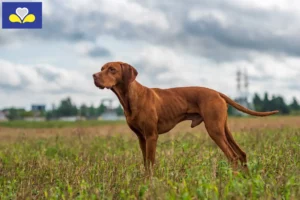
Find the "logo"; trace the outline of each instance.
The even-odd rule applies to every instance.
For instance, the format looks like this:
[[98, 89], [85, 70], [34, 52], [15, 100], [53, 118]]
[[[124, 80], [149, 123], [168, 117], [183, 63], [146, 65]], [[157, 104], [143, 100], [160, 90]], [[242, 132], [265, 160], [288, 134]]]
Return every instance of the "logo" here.
[[2, 28], [5, 29], [41, 29], [42, 27], [42, 2], [2, 2]]

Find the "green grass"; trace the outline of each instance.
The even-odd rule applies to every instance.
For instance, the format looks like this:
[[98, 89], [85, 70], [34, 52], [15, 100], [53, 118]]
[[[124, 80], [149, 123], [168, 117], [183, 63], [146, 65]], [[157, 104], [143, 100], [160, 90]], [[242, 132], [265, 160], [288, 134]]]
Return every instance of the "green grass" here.
[[111, 121], [93, 120], [89, 120], [85, 121], [78, 121], [74, 122], [62, 121], [44, 121], [38, 122], [40, 121], [34, 122], [35, 121], [30, 122], [24, 121], [12, 121], [0, 122], [0, 127], [20, 128], [55, 128], [74, 127], [88, 127], [106, 125], [111, 125], [124, 124], [125, 122], [124, 120], [116, 121]]
[[224, 155], [205, 133], [192, 133], [182, 132], [175, 135], [173, 140], [168, 134], [160, 136], [157, 151], [157, 164], [154, 177], [150, 180], [144, 178], [144, 169], [142, 163], [142, 158], [137, 139], [129, 135], [94, 136], [79, 134], [73, 136], [51, 135], [45, 138], [32, 137], [22, 134], [17, 135], [7, 143], [0, 133], [0, 199], [121, 199], [240, 199], [298, 199], [300, 195], [300, 129], [284, 127], [276, 130], [262, 130], [252, 129], [248, 131], [234, 133], [235, 139], [247, 153], [251, 177], [241, 175], [233, 176]]

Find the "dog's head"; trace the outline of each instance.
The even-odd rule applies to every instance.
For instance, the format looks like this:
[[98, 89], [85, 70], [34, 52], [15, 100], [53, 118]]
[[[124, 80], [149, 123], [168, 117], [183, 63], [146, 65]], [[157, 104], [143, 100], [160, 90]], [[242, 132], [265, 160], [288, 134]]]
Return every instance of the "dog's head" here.
[[94, 74], [93, 75], [94, 82], [97, 87], [101, 89], [107, 88], [110, 89], [114, 87], [115, 86], [122, 85], [122, 84], [127, 87], [130, 83], [134, 81], [138, 73], [135, 68], [130, 65], [126, 63], [120, 62], [111, 62], [104, 64], [101, 69], [101, 71]]

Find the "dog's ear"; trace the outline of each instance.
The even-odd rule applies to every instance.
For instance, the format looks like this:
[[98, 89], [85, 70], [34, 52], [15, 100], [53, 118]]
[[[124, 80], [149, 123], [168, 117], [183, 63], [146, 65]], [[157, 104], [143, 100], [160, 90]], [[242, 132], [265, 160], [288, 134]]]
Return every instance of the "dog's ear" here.
[[121, 65], [122, 71], [122, 78], [125, 84], [128, 85], [135, 80], [137, 75], [138, 75], [138, 73], [136, 69], [130, 65], [126, 63], [122, 63]]

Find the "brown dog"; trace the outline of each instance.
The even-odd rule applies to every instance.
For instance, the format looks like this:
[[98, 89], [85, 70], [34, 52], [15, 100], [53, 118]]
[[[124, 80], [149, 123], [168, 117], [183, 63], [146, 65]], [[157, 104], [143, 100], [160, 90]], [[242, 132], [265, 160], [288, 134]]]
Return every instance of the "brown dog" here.
[[112, 90], [115, 93], [123, 107], [126, 120], [131, 130], [137, 135], [143, 156], [145, 168], [147, 172], [151, 172], [151, 169], [155, 163], [155, 158], [156, 146], [159, 134], [165, 133], [172, 129], [177, 124], [185, 120], [191, 120], [191, 128], [195, 127], [204, 121], [207, 132], [224, 153], [235, 171], [239, 160], [246, 171], [247, 169], [247, 161], [245, 152], [240, 148], [234, 140], [227, 124], [227, 103], [239, 110], [254, 116], [268, 116], [276, 113], [279, 111], [263, 112], [257, 112], [246, 108], [235, 102], [225, 95], [212, 89], [201, 87], [180, 87], [167, 89], [149, 88], [142, 85], [134, 80], [138, 74], [135, 68], [126, 63], [120, 62], [111, 62], [105, 64], [101, 69], [101, 71], [93, 75], [95, 85], [101, 89], [107, 88]]

